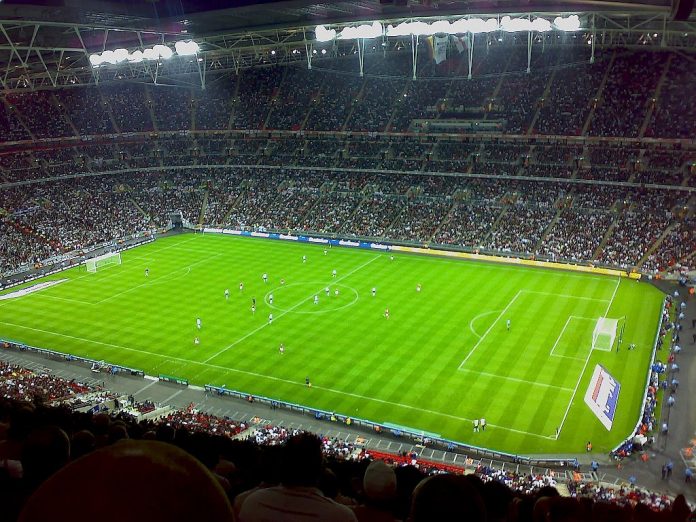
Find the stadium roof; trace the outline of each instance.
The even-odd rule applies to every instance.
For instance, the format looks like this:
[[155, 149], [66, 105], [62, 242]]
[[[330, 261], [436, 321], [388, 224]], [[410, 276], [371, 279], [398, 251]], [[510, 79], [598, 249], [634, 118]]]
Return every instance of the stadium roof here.
[[445, 16], [453, 15], [540, 12], [583, 12], [669, 14], [672, 0], [428, 0], [362, 0], [334, 1], [296, 0], [283, 1], [271, 0], [239, 0], [227, 2], [216, 0], [116, 0], [108, 1], [60, 0], [5, 0], [0, 6], [0, 18], [72, 23], [113, 27], [124, 27], [171, 32], [187, 31], [198, 35], [209, 35], [222, 31], [258, 30], [274, 28], [397, 18]]
[[[107, 1], [63, 0], [0, 0], [0, 87], [3, 91], [68, 86], [124, 79], [157, 83], [168, 77], [198, 76], [203, 86], [207, 72], [236, 71], [243, 67], [306, 60], [310, 63], [315, 44], [314, 29], [318, 24], [336, 27], [368, 21], [395, 23], [408, 20], [458, 19], [465, 16], [550, 15], [576, 13], [581, 15], [584, 34], [598, 45], [646, 45], [696, 50], [696, 20], [693, 13], [688, 21], [672, 22], [672, 1], [693, 4], [694, 0], [353, 0], [319, 2], [315, 0], [242, 0], [223, 2], [219, 0], [117, 0]], [[175, 42], [192, 38], [201, 45], [198, 55], [188, 59], [95, 68], [89, 63], [90, 54], [116, 49], [143, 50], [156, 44], [172, 46]], [[329, 53], [348, 53], [356, 41], [342, 41], [331, 47]]]

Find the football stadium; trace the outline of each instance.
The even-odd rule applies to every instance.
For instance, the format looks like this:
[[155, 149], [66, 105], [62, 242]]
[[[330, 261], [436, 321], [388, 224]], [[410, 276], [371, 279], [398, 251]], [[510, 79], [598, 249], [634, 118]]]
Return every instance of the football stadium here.
[[382, 0], [252, 2], [5, 0], [0, 5], [0, 487], [6, 520], [119, 519], [124, 513], [104, 514], [99, 492], [134, 489], [131, 507], [145, 520], [510, 520], [688, 520], [696, 511], [696, 411], [693, 406], [696, 364], [696, 14], [693, 0], [551, 2]]

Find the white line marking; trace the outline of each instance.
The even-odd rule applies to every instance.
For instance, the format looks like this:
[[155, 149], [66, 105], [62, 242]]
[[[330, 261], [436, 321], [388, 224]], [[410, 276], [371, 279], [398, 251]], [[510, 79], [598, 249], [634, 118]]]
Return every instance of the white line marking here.
[[585, 359], [584, 357], [580, 357], [563, 355], [554, 354], [555, 349], [557, 346], [565, 330], [572, 319], [585, 320], [595, 321], [597, 318], [590, 318], [578, 316], [570, 315], [567, 320], [564, 326], [556, 340], [550, 352], [550, 356], [575, 360], [584, 361]]
[[461, 369], [478, 347], [484, 339], [493, 328], [497, 322], [501, 319], [504, 314], [514, 302], [520, 295], [523, 291], [518, 291], [512, 299], [504, 309], [500, 313], [484, 334], [474, 346], [469, 353], [465, 358], [460, 364], [458, 369]]
[[[97, 341], [21, 325], [0, 321], [3, 324], [20, 328], [91, 343], [127, 351], [159, 357], [168, 360], [172, 360], [232, 372], [294, 385], [304, 387], [306, 386], [304, 382], [299, 382], [254, 372], [221, 366], [193, 360], [170, 356], [166, 356], [162, 354], [141, 349], [136, 349], [114, 344]], [[460, 417], [449, 414], [426, 409], [418, 406], [413, 406], [357, 394], [334, 389], [317, 386], [313, 386], [313, 389], [319, 389], [333, 393], [396, 406], [464, 421], [473, 422], [473, 418]], [[554, 438], [503, 426], [488, 423], [489, 426], [516, 433], [533, 436], [553, 441]]]
[[45, 294], [36, 293], [34, 294], [28, 294], [34, 297], [39, 297], [58, 300], [63, 301], [75, 303], [88, 305], [92, 305], [93, 303], [87, 301], [75, 299], [59, 297]]
[[[555, 437], [556, 441], [560, 435], [577, 392], [579, 386], [592, 354], [593, 349], [590, 349], [586, 358], [582, 369], [575, 386], [574, 390], [559, 426], [556, 431]], [[613, 302], [621, 282], [621, 277], [617, 277], [617, 281], [611, 299], [610, 299], [604, 314], [606, 316]]]
[[136, 396], [143, 392], [152, 386], [158, 383], [160, 381], [156, 380], [152, 380], [154, 381], [150, 383], [142, 388], [138, 390], [134, 393], [132, 395]]
[[471, 319], [470, 324], [469, 322], [469, 327], [473, 334], [480, 338], [483, 337], [477, 333], [474, 329], [473, 327], [473, 323], [478, 319], [487, 315], [494, 313], [500, 312], [500, 310], [495, 310], [493, 311], [485, 312], [478, 315]]
[[582, 300], [587, 300], [604, 302], [608, 302], [608, 299], [596, 298], [580, 296], [577, 296], [569, 294], [562, 294], [550, 292], [545, 292], [539, 291], [522, 289], [521, 292], [526, 293], [544, 295], [564, 298]]
[[98, 305], [142, 287], [147, 285], [156, 284], [159, 280], [169, 276], [175, 274], [180, 271], [187, 269], [191, 269], [193, 267], [219, 257], [223, 255], [219, 253], [185, 267], [179, 268], [161, 276], [145, 282], [117, 293], [111, 296], [96, 302], [95, 305]]
[[176, 397], [184, 391], [184, 389], [183, 389], [176, 392], [162, 401], [162, 404], [167, 404], [168, 402]]
[[554, 354], [555, 349], [557, 346], [566, 329], [572, 318], [572, 316], [569, 316], [566, 321], [551, 350], [550, 355], [553, 356]]
[[472, 373], [493, 378], [497, 378], [541, 387], [557, 389], [563, 391], [571, 392], [573, 388], [568, 388], [556, 385], [532, 381], [517, 378], [513, 377], [489, 373], [470, 369], [463, 368], [459, 370], [462, 371]]
[[[303, 299], [293, 306], [274, 317], [274, 321], [276, 321], [287, 314], [291, 312], [319, 293], [329, 284], [336, 284], [370, 264], [382, 256], [378, 255], [373, 257], [365, 263], [361, 265], [345, 275], [333, 281], [333, 283], [328, 283], [324, 285], [315, 292]], [[206, 363], [215, 358], [259, 331], [269, 326], [272, 323], [266, 322], [245, 335], [210, 357], [204, 361]]]

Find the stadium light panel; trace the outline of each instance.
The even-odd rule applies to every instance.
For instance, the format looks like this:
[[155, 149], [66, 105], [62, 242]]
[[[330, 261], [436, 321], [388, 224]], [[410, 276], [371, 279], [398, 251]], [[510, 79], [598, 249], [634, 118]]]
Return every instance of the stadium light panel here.
[[97, 67], [103, 63], [102, 57], [97, 54], [93, 54], [89, 56], [89, 59], [90, 63], [93, 67]]
[[111, 50], [102, 53], [102, 63], [116, 64], [118, 61], [115, 52]]
[[508, 16], [506, 16], [501, 19], [500, 28], [504, 31], [508, 32], [529, 31], [545, 32], [551, 30], [551, 23], [547, 20], [540, 18], [538, 18], [531, 20], [524, 18], [516, 18], [514, 19]]
[[402, 22], [396, 26], [390, 25], [387, 27], [386, 34], [391, 37], [397, 36], [420, 35], [449, 34], [477, 33], [492, 32], [499, 29], [497, 20], [492, 18], [485, 20], [478, 18], [471, 18], [469, 19], [461, 19], [451, 23], [445, 20], [436, 21], [431, 24], [420, 22]]
[[196, 55], [200, 49], [199, 45], [193, 41], [177, 41], [174, 46], [177, 54], [181, 56], [187, 56]]
[[554, 19], [553, 24], [556, 29], [563, 31], [579, 31], [581, 27], [580, 26], [580, 21], [578, 15], [572, 15], [566, 18], [564, 18], [559, 16]]
[[129, 56], [129, 54], [128, 50], [123, 48], [113, 50], [113, 54], [118, 64], [119, 63], [127, 60]]
[[152, 60], [150, 61], [156, 60], [160, 57], [156, 50], [152, 48], [148, 48], [143, 51], [143, 58], [146, 60]]
[[158, 57], [160, 57], [164, 59], [168, 59], [172, 57], [173, 55], [173, 51], [168, 47], [164, 45], [159, 44], [154, 46], [153, 45], [153, 50], [157, 53]]
[[367, 39], [376, 38], [382, 36], [384, 30], [382, 24], [378, 22], [374, 22], [370, 25], [365, 24], [354, 27], [345, 27], [338, 35], [338, 39], [342, 40], [351, 39]]
[[128, 61], [132, 63], [138, 63], [143, 61], [144, 57], [143, 52], [139, 50], [137, 50], [128, 56]]
[[480, 33], [493, 32], [499, 30], [499, 25], [497, 20], [493, 18], [490, 18], [486, 20], [479, 18], [473, 18], [465, 21], [466, 32], [475, 33]]
[[336, 37], [336, 30], [332, 29], [328, 30], [322, 25], [318, 25], [315, 29], [315, 37], [317, 41], [322, 42], [326, 42], [334, 40]]

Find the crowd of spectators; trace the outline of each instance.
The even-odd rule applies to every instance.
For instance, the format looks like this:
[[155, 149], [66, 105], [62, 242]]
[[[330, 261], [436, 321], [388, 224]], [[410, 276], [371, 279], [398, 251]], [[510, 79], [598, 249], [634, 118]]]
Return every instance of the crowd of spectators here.
[[[532, 165], [520, 168], [523, 175], [538, 177], [539, 181], [516, 178], [508, 180], [430, 175], [362, 173], [359, 169], [326, 172], [284, 167], [277, 169], [226, 166], [222, 168], [197, 166], [192, 169], [159, 168], [146, 173], [128, 163], [151, 154], [169, 157], [188, 144], [195, 151], [202, 145], [179, 138], [153, 150], [145, 144], [125, 147], [120, 159], [101, 159], [103, 165], [116, 163], [129, 171], [122, 174], [68, 178], [3, 189], [3, 236], [0, 246], [3, 271], [59, 254], [168, 225], [173, 214], [180, 212], [187, 223], [231, 226], [244, 229], [289, 230], [361, 236], [459, 245], [465, 247], [591, 262], [608, 229], [612, 231], [599, 253], [598, 261], [626, 268], [634, 267], [649, 253], [645, 269], [653, 270], [686, 261], [693, 244], [689, 225], [671, 211], [685, 204], [687, 194], [676, 191], [670, 196], [657, 189], [630, 190], [619, 185], [566, 184], [548, 179], [569, 177], [568, 167], [561, 165]], [[273, 140], [272, 154], [293, 153], [296, 145], [316, 152], [332, 148], [329, 141], [316, 142]], [[505, 162], [476, 164], [477, 176], [490, 167], [489, 175], [514, 174]], [[58, 165], [75, 165], [84, 160], [66, 148], [57, 153]], [[49, 164], [51, 152], [41, 151], [35, 157], [17, 156], [17, 162]], [[669, 230], [655, 252], [647, 252], [664, 231]], [[580, 169], [585, 177], [600, 168]], [[236, 140], [240, 150], [249, 145], [245, 140]], [[256, 139], [253, 148], [262, 147], [264, 142]], [[112, 157], [100, 146], [97, 153]], [[419, 143], [407, 150], [421, 151]], [[406, 163], [414, 160], [381, 160]]]
[[[690, 511], [684, 500], [642, 490], [628, 483], [612, 487], [561, 472], [535, 469], [527, 470], [467, 459], [462, 467], [422, 459], [415, 451], [398, 455], [367, 451], [359, 440], [351, 441], [253, 421], [248, 423], [204, 413], [193, 404], [153, 418], [121, 413], [132, 409], [154, 411], [148, 401], [137, 403], [132, 396], [121, 400], [102, 388], [52, 376], [48, 370], [36, 371], [0, 362], [0, 459], [0, 496], [5, 521], [45, 519], [50, 508], [52, 517], [86, 519], [117, 520], [103, 510], [103, 492], [113, 490], [127, 472], [130, 488], [129, 507], [150, 520], [164, 520], [200, 509], [200, 501], [205, 501], [208, 520], [260, 521], [264, 515], [277, 520], [290, 498], [296, 510], [334, 520], [427, 520], [460, 517], [467, 520], [532, 521], [532, 513], [546, 513], [544, 520], [586, 520], [630, 520], [634, 514], [642, 520], [685, 520]], [[151, 498], [161, 493], [178, 494], [153, 508]], [[83, 397], [86, 408], [69, 407]], [[65, 488], [81, 492], [79, 502]], [[111, 473], [102, 473], [107, 464]]]
[[616, 55], [609, 75], [594, 113], [589, 130], [589, 134], [595, 136], [612, 136], [637, 137], [643, 123], [667, 58], [666, 53], [654, 53], [642, 51], [626, 52], [616, 51]]
[[[634, 197], [633, 202], [621, 209], [615, 219], [613, 231], [598, 258], [601, 262], [627, 269], [637, 265], [648, 252], [648, 248], [657, 240], [670, 224], [673, 218], [670, 204], [666, 196], [652, 192], [647, 192], [642, 196]], [[660, 207], [660, 211], [655, 210]]]
[[[364, 78], [358, 76], [353, 64], [341, 58], [314, 68], [266, 66], [240, 71], [231, 83], [210, 78], [202, 95], [185, 88], [165, 85], [151, 86], [120, 82], [116, 85], [21, 93], [8, 96], [0, 112], [0, 128], [9, 139], [28, 139], [27, 130], [37, 137], [49, 137], [104, 134], [115, 131], [130, 132], [206, 129], [267, 129], [340, 131], [413, 131], [413, 120], [490, 120], [502, 123], [501, 130], [509, 134], [579, 135], [594, 108], [589, 134], [598, 136], [637, 137], [646, 116], [651, 115], [646, 135], [656, 137], [691, 137], [696, 110], [679, 95], [693, 83], [694, 74], [689, 59], [676, 55], [669, 62], [665, 83], [656, 99], [658, 82], [667, 65], [668, 53], [643, 50], [599, 51], [593, 64], [585, 57], [566, 62], [562, 51], [553, 47], [534, 55], [530, 74], [525, 71], [527, 55], [515, 47], [496, 46], [475, 57], [471, 80], [461, 80], [466, 67], [458, 64], [444, 71], [423, 62], [416, 80], [411, 79], [410, 53], [371, 54]], [[599, 89], [606, 72], [606, 85]]]

